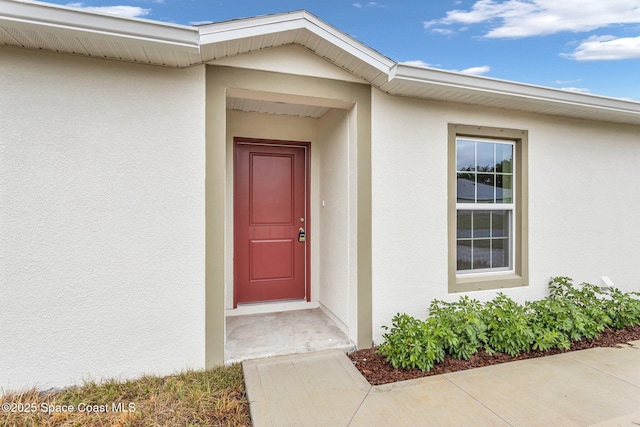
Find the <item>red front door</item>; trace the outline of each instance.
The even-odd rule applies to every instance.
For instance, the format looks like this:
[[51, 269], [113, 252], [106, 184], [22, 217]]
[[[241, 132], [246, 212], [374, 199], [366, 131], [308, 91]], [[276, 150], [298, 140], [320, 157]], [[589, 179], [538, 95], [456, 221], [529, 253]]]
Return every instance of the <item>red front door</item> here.
[[235, 138], [235, 192], [234, 215], [234, 306], [241, 303], [308, 298], [307, 280], [308, 272], [307, 263], [308, 259], [309, 223], [307, 214], [308, 206], [307, 144], [252, 140]]

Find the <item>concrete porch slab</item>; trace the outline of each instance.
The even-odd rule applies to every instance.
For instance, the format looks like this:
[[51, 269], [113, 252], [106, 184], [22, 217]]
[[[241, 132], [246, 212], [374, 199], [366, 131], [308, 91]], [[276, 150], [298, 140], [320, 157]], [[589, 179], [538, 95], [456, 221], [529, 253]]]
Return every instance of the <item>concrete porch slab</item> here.
[[320, 308], [312, 309], [226, 317], [226, 340], [225, 363], [230, 364], [252, 359], [330, 349], [338, 349], [346, 353], [357, 349], [354, 344]]

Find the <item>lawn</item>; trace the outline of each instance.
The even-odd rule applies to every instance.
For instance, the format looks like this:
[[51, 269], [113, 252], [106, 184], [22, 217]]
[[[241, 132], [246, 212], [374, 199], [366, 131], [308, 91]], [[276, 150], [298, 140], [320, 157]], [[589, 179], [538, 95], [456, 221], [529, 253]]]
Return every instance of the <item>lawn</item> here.
[[82, 386], [69, 388], [56, 392], [41, 393], [35, 390], [0, 397], [0, 426], [45, 426], [49, 427], [78, 426], [175, 426], [250, 426], [249, 406], [246, 396], [242, 368], [240, 364], [203, 371], [192, 371], [165, 377], [146, 376], [132, 381], [108, 381], [100, 383], [88, 382]]

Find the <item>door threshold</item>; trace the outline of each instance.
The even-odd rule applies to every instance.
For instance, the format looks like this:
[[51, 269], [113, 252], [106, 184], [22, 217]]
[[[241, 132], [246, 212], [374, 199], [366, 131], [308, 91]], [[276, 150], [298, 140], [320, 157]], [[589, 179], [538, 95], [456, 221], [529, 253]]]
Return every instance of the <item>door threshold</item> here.
[[307, 302], [306, 300], [298, 300], [294, 301], [278, 301], [261, 303], [243, 304], [234, 309], [226, 309], [226, 316], [237, 316], [255, 314], [290, 311], [299, 310], [319, 308], [319, 303], [316, 301]]

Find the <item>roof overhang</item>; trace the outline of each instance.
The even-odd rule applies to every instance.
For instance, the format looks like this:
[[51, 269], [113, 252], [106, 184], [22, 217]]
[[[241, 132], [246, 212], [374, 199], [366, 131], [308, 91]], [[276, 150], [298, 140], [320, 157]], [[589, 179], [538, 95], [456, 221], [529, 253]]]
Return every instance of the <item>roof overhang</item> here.
[[305, 11], [301, 11], [236, 20], [199, 26], [184, 26], [139, 19], [125, 18], [63, 6], [23, 0], [0, 0], [0, 45], [13, 46], [180, 68], [206, 63], [215, 59], [245, 54], [254, 51], [295, 44], [303, 47], [335, 65], [370, 83], [374, 87], [392, 95], [501, 108], [518, 111], [640, 125], [640, 103], [566, 91], [435, 69], [398, 64]]
[[388, 82], [381, 86], [381, 90], [393, 95], [485, 106], [551, 115], [634, 124], [640, 124], [640, 103], [632, 101], [578, 93], [485, 77], [468, 75], [449, 71], [398, 64], [390, 69]]
[[[199, 53], [199, 38], [198, 29], [194, 27], [175, 25], [140, 19], [126, 19], [102, 13], [90, 12], [80, 9], [44, 3], [12, 0], [0, 0], [0, 43], [7, 45], [15, 45], [23, 47], [97, 56], [115, 56], [137, 60], [126, 48], [133, 49], [140, 57], [141, 62], [153, 62], [153, 59], [142, 57], [142, 52], [147, 48], [179, 53]], [[97, 52], [95, 48], [102, 45], [105, 52]]]

